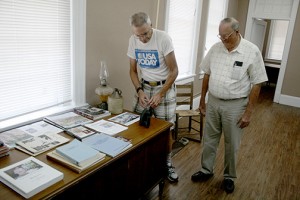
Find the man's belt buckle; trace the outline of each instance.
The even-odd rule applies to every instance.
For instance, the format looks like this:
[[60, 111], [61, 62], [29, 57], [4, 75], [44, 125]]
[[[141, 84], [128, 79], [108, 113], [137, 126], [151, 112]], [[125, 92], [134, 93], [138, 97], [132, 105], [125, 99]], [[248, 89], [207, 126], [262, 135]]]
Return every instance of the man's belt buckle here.
[[149, 82], [149, 85], [152, 86], [157, 86], [157, 82]]

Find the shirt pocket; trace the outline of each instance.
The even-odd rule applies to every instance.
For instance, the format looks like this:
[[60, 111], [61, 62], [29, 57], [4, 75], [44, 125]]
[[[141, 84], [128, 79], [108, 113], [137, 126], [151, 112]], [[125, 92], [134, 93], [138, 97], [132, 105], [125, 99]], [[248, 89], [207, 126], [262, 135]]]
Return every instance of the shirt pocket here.
[[236, 80], [240, 80], [242, 76], [243, 72], [243, 68], [238, 66], [234, 66], [236, 67], [233, 67], [231, 77], [231, 79]]

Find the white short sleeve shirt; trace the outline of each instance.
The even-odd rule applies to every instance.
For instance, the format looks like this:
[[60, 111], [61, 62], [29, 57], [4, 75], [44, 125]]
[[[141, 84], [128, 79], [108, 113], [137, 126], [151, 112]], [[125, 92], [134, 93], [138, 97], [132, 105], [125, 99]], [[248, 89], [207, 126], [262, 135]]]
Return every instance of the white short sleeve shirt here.
[[249, 95], [251, 89], [251, 85], [258, 84], [264, 82], [268, 80], [262, 56], [258, 48], [254, 44], [242, 38], [237, 48], [230, 52], [225, 47], [222, 42], [217, 43], [211, 48], [206, 56], [200, 65], [200, 67], [206, 74], [210, 75], [209, 82], [209, 92], [214, 96], [218, 98], [225, 99], [233, 99], [245, 97]]
[[140, 75], [144, 80], [149, 81], [159, 81], [166, 80], [169, 73], [169, 69], [165, 62], [165, 57], [174, 50], [171, 38], [166, 32], [155, 29], [153, 29], [153, 33], [151, 39], [147, 43], [143, 43], [138, 39], [133, 36], [130, 37], [127, 55], [129, 57], [136, 60], [141, 73]]

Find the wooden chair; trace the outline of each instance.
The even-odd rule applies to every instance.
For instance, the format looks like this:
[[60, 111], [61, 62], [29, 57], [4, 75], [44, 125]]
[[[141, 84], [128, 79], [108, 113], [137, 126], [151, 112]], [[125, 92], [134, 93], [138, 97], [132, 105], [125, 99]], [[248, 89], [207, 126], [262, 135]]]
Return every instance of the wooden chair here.
[[[198, 132], [200, 137], [197, 137], [197, 134], [184, 134], [184, 136], [183, 137], [194, 141], [201, 142], [203, 134], [203, 117], [200, 113], [199, 111], [193, 110], [193, 82], [190, 82], [192, 83], [181, 85], [176, 85], [177, 91], [177, 107], [180, 106], [185, 105], [189, 107], [181, 109], [180, 108], [180, 107], [176, 109], [176, 117], [174, 135], [175, 140], [177, 140], [178, 136], [178, 130], [181, 129], [188, 129], [190, 133], [192, 129], [197, 131]], [[179, 127], [179, 123], [181, 118], [185, 118], [183, 117], [188, 117], [188, 127]], [[192, 121], [199, 123], [199, 128], [197, 129], [193, 127]], [[195, 119], [197, 116], [197, 120]], [[199, 116], [199, 121], [198, 119]]]

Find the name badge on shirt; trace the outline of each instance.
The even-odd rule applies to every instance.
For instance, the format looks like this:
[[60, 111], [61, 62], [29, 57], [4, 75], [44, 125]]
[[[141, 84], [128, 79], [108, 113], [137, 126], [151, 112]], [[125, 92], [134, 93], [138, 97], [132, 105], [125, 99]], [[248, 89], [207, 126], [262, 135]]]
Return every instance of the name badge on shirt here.
[[142, 68], [149, 68], [153, 69], [154, 68], [158, 68], [160, 66], [158, 52], [157, 50], [146, 50], [136, 49], [135, 52], [136, 58], [138, 65]]

